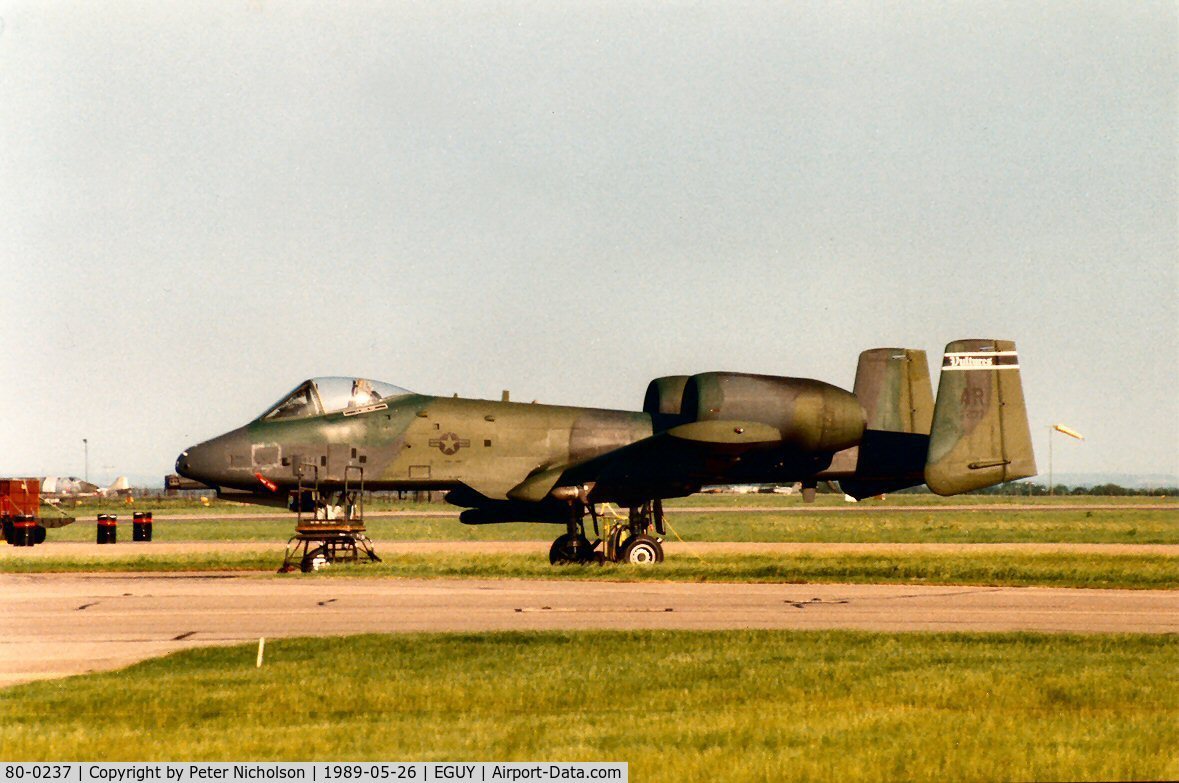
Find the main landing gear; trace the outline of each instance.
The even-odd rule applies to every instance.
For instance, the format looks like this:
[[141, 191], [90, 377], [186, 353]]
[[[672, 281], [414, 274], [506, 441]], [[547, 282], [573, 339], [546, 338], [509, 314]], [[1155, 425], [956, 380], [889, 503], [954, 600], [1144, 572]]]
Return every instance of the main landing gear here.
[[[556, 539], [550, 549], [549, 558], [552, 565], [614, 562], [644, 565], [662, 562], [665, 558], [662, 545], [665, 525], [661, 499], [656, 499], [630, 508], [627, 517], [600, 518], [595, 505], [576, 501], [570, 503], [570, 515], [567, 523], [567, 532]], [[588, 510], [597, 540], [591, 543], [585, 533], [585, 515]]]

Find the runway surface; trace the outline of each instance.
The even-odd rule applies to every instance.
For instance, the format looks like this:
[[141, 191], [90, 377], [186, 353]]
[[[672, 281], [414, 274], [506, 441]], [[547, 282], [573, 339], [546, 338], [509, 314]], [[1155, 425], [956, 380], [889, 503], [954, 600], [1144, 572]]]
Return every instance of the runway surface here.
[[1179, 591], [878, 585], [824, 585], [576, 582], [552, 580], [418, 580], [213, 574], [133, 575], [69, 574], [0, 574], [0, 594], [5, 595], [5, 609], [0, 618], [0, 684], [119, 668], [139, 660], [197, 646], [238, 643], [289, 636], [328, 635], [374, 632], [572, 629], [712, 629], [735, 628], [804, 629], [850, 628], [883, 631], [1006, 631], [1179, 633]]

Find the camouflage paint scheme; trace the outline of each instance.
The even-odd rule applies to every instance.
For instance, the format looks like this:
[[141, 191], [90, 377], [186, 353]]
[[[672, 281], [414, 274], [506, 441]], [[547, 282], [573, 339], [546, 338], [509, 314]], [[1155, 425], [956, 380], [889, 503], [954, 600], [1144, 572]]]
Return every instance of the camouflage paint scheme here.
[[691, 494], [705, 484], [768, 483], [835, 481], [857, 498], [927, 482], [936, 493], [949, 494], [1036, 474], [1014, 343], [994, 340], [965, 340], [948, 344], [935, 405], [924, 351], [896, 348], [872, 349], [861, 354], [853, 393], [817, 380], [732, 373], [711, 373], [655, 379], [648, 388], [641, 413], [424, 395], [398, 390], [376, 402], [286, 417], [275, 414], [283, 404], [244, 426], [186, 450], [177, 460], [177, 473], [223, 490], [249, 493], [246, 499], [283, 504], [290, 490], [316, 480], [322, 490], [357, 485], [362, 475], [366, 490], [449, 490], [448, 501], [470, 509], [462, 518], [469, 523], [504, 521], [566, 522], [570, 506], [612, 502], [632, 508], [654, 500]]

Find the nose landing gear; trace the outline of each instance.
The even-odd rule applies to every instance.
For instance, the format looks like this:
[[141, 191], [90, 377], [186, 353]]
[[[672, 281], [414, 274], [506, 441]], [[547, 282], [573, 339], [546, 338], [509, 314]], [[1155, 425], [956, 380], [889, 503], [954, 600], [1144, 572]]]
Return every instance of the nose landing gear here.
[[580, 564], [587, 564], [595, 559], [594, 545], [579, 531], [572, 533], [566, 533], [556, 539], [550, 549], [549, 558], [551, 565]]

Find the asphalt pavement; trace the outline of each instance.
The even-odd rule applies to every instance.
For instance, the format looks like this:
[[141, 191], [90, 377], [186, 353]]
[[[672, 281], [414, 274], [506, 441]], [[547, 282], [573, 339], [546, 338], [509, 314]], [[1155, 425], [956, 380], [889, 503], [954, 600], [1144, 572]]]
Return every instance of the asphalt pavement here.
[[198, 646], [221, 645], [297, 636], [400, 632], [571, 629], [860, 629], [880, 631], [1029, 631], [1097, 633], [1179, 633], [1179, 591], [884, 585], [572, 582], [552, 580], [419, 580], [361, 577], [199, 574], [0, 574], [0, 592], [6, 599], [0, 618], [0, 685], [118, 668], [140, 660]]

